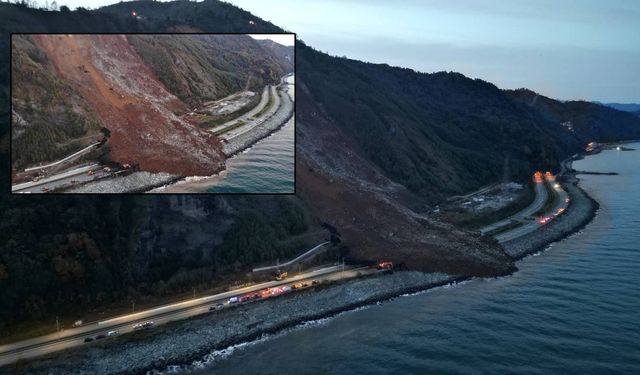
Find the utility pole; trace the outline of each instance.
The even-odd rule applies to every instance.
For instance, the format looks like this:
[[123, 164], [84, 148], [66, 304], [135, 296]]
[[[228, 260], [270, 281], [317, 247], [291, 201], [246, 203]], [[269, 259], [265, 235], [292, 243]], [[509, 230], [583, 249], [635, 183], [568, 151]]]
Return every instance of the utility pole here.
[[130, 301], [132, 302], [132, 313], [136, 312], [135, 311], [135, 302], [134, 300]]
[[56, 332], [59, 332], [60, 330], [59, 323], [59, 319], [57, 315], [56, 318]]

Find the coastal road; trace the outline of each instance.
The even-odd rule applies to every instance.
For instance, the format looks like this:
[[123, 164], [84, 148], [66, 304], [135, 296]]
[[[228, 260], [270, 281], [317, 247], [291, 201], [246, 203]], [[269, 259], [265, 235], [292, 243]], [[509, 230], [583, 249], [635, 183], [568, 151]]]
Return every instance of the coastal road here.
[[[101, 166], [98, 164], [91, 164], [62, 172], [40, 180], [35, 182], [30, 181], [28, 182], [12, 185], [11, 189], [12, 193], [40, 193], [44, 187], [51, 190], [59, 186], [69, 184], [71, 180], [76, 180], [79, 182], [83, 182], [88, 181], [100, 176], [102, 172]], [[95, 175], [91, 176], [87, 176], [87, 171], [94, 171], [98, 176]]]
[[100, 144], [100, 142], [96, 142], [64, 158], [52, 163], [46, 165], [42, 165], [25, 169], [24, 171], [27, 172], [38, 170], [47, 169], [61, 164], [65, 162], [73, 160], [82, 155], [87, 153]]
[[270, 86], [266, 86], [263, 90], [260, 102], [252, 109], [243, 115], [233, 119], [213, 128], [209, 129], [209, 131], [214, 132], [223, 129], [236, 123], [239, 121], [243, 121], [247, 122], [249, 119], [261, 111], [266, 105], [268, 103]]
[[279, 110], [281, 101], [275, 86], [270, 86], [270, 94], [273, 99], [273, 101], [270, 108], [267, 109], [266, 112], [261, 115], [260, 118], [246, 117], [246, 124], [237, 128], [233, 129], [228, 132], [222, 134], [220, 137], [226, 140], [232, 139], [244, 133], [261, 124]]
[[[336, 265], [302, 273], [281, 281], [270, 281], [217, 294], [188, 300], [96, 322], [88, 323], [80, 327], [69, 329], [39, 337], [0, 346], [0, 366], [12, 363], [22, 359], [34, 357], [82, 345], [91, 345], [91, 343], [83, 343], [85, 338], [104, 334], [115, 329], [121, 334], [133, 331], [132, 324], [152, 320], [155, 326], [209, 312], [209, 308], [213, 305], [228, 301], [230, 297], [240, 296], [251, 292], [255, 292], [269, 288], [287, 286], [304, 281], [310, 283], [315, 280], [330, 281], [355, 277], [368, 273], [374, 273], [379, 271], [366, 268], [353, 268]], [[110, 337], [102, 340], [117, 340], [117, 337]]]
[[540, 180], [538, 181], [534, 181], [535, 187], [535, 199], [529, 206], [515, 214], [507, 218], [482, 228], [480, 231], [483, 234], [505, 226], [510, 224], [514, 221], [524, 221], [538, 211], [543, 208], [547, 200], [547, 191], [544, 180]]
[[564, 190], [560, 184], [552, 182], [546, 182], [552, 184], [552, 188], [554, 192], [555, 200], [554, 206], [549, 211], [542, 215], [543, 221], [538, 220], [534, 220], [526, 222], [522, 225], [511, 230], [506, 231], [495, 236], [496, 240], [501, 243], [509, 241], [534, 231], [554, 220], [566, 210], [569, 204], [569, 194]]

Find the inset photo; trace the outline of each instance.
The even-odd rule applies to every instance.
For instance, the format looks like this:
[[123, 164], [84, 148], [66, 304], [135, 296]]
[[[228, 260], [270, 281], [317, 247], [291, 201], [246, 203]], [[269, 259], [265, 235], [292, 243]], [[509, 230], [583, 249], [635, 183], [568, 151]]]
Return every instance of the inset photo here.
[[175, 194], [218, 193], [295, 194], [295, 33], [279, 34], [11, 34], [11, 192], [18, 194], [64, 193], [87, 194], [161, 193]]

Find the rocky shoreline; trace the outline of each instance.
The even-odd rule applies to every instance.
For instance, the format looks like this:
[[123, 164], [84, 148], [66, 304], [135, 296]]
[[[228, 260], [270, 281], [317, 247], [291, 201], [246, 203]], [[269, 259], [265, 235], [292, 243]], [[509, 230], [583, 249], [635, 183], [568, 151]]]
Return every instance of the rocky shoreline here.
[[6, 374], [104, 374], [145, 374], [152, 371], [160, 372], [170, 367], [189, 367], [194, 361], [202, 361], [206, 355], [216, 350], [227, 348], [232, 345], [253, 340], [308, 321], [324, 318], [408, 293], [416, 292], [465, 280], [467, 278], [441, 274], [428, 274], [415, 271], [405, 271], [391, 274], [366, 277], [348, 282], [348, 287], [338, 284], [321, 285], [311, 289], [255, 303], [250, 303], [181, 321], [169, 323], [159, 329], [136, 332], [122, 337], [116, 341], [105, 341], [61, 352], [24, 363], [19, 363], [3, 368]]
[[274, 114], [263, 122], [250, 130], [230, 140], [224, 146], [223, 151], [228, 158], [248, 148], [262, 139], [268, 136], [279, 129], [287, 123], [294, 113], [294, 104], [289, 95], [284, 91], [279, 90], [280, 102], [280, 106]]
[[[217, 350], [225, 349], [233, 345], [258, 339], [308, 321], [324, 318], [395, 297], [469, 279], [465, 277], [442, 274], [430, 274], [413, 271], [403, 271], [388, 275], [378, 275], [334, 284], [322, 285], [316, 288], [256, 303], [247, 304], [218, 312], [164, 325], [162, 329], [133, 333], [112, 342], [103, 342], [74, 349], [6, 368], [8, 374], [31, 374], [38, 375], [55, 373], [76, 374], [156, 374], [178, 369], [193, 369], [207, 360], [207, 355]], [[571, 173], [563, 178], [572, 202], [565, 214], [540, 230], [503, 244], [507, 253], [516, 260], [543, 249], [550, 244], [582, 229], [594, 217], [599, 205], [578, 186], [579, 180]]]
[[174, 183], [183, 178], [183, 177], [162, 172], [160, 173], [154, 173], [143, 171], [139, 171], [126, 175], [103, 179], [94, 182], [90, 182], [81, 186], [65, 191], [65, 193], [73, 193], [80, 194], [87, 193], [91, 194], [95, 193], [102, 194], [143, 193], [152, 189]]

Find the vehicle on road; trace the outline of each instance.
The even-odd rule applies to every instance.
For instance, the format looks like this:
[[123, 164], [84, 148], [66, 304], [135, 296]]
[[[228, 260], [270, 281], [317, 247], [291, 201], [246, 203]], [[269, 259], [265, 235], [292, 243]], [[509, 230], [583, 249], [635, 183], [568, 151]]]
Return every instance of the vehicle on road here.
[[224, 304], [220, 303], [217, 304], [209, 307], [209, 311], [213, 311], [222, 309], [224, 306]]
[[74, 322], [72, 326], [74, 327], [78, 327], [82, 326], [83, 322], [82, 320], [78, 320]]
[[545, 224], [549, 222], [550, 220], [551, 222], [552, 217], [546, 216], [544, 217], [542, 217], [537, 221], [541, 224]]
[[153, 326], [155, 322], [151, 321], [145, 321], [147, 322], [138, 323], [134, 324], [133, 327], [134, 330], [141, 329], [149, 328]]
[[90, 337], [86, 337], [84, 340], [85, 344], [86, 343], [94, 341], [94, 338]]
[[107, 336], [110, 337], [116, 336], [120, 333], [118, 331], [114, 330], [107, 332]]
[[287, 278], [288, 274], [287, 272], [280, 272], [276, 273], [275, 279], [278, 281], [281, 281]]
[[251, 293], [244, 295], [241, 297], [240, 298], [240, 302], [244, 302], [253, 300], [261, 298], [261, 295], [258, 293]]
[[232, 304], [240, 302], [239, 301], [239, 297], [232, 297], [230, 298], [229, 298], [227, 302], [229, 303], [227, 304]]
[[300, 283], [294, 284], [290, 287], [293, 289], [301, 289], [309, 286], [309, 284], [302, 282]]
[[103, 339], [107, 337], [107, 335], [103, 334], [99, 334], [101, 335], [97, 335], [95, 338], [95, 340], [99, 340]]

